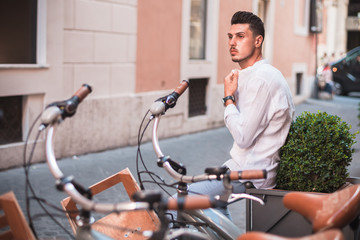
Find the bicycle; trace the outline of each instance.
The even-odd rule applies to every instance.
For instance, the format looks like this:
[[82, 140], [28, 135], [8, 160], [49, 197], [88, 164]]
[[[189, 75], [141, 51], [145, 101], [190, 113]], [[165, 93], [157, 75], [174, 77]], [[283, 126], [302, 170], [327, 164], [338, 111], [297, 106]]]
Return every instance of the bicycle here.
[[[297, 212], [306, 218], [311, 223], [314, 234], [306, 237], [317, 239], [342, 239], [342, 235], [340, 229], [350, 224], [354, 234], [354, 239], [360, 239], [360, 227], [359, 223], [360, 205], [360, 186], [358, 183], [357, 185], [353, 185], [329, 194], [319, 194], [304, 192], [292, 192], [285, 195], [283, 199], [284, 205], [289, 209]], [[256, 232], [250, 232], [239, 237], [238, 240], [250, 240], [261, 239], [265, 240], [276, 239], [281, 240], [281, 237], [272, 234]]]
[[[82, 223], [77, 234], [77, 239], [109, 239], [108, 237], [91, 230], [91, 212], [113, 212], [132, 211], [150, 209], [157, 209], [162, 222], [161, 229], [157, 232], [142, 232], [152, 239], [172, 239], [181, 236], [187, 236], [196, 239], [207, 239], [208, 235], [205, 235], [200, 232], [194, 232], [183, 228], [172, 230], [167, 227], [168, 221], [164, 214], [164, 210], [180, 210], [180, 213], [192, 211], [198, 209], [222, 206], [224, 203], [222, 199], [212, 199], [205, 196], [188, 196], [182, 201], [171, 199], [163, 200], [161, 194], [152, 192], [140, 192], [133, 196], [136, 202], [123, 202], [115, 204], [101, 203], [96, 203], [91, 200], [91, 194], [86, 189], [69, 177], [65, 177], [57, 165], [53, 147], [55, 131], [56, 126], [67, 117], [74, 116], [78, 104], [91, 92], [91, 88], [85, 85], [75, 93], [73, 97], [66, 101], [49, 105], [42, 115], [42, 122], [41, 129], [49, 128], [46, 140], [46, 150], [48, 166], [52, 174], [57, 181], [57, 185], [59, 189], [64, 191], [74, 199], [83, 209], [80, 220]], [[351, 221], [359, 215], [360, 209], [360, 184], [348, 189], [332, 194], [311, 196], [306, 193], [290, 193], [284, 197], [284, 202], [289, 208], [299, 212], [305, 216], [313, 216], [314, 209], [308, 208], [304, 210], [298, 208], [304, 205], [298, 199], [306, 199], [307, 202], [312, 201], [318, 204], [325, 199], [329, 199], [335, 195], [339, 196], [343, 195], [344, 191], [350, 191], [350, 202], [346, 198], [342, 198], [343, 202], [338, 202], [337, 208], [331, 213], [341, 213], [341, 218], [335, 218], [332, 228], [337, 228]], [[181, 172], [185, 170], [182, 166], [169, 158], [162, 155], [159, 165], [162, 165], [173, 177], [186, 182], [190, 182], [204, 180], [217, 180], [222, 179], [226, 185], [231, 179], [246, 178], [251, 178], [255, 175], [264, 174], [263, 171], [226, 172], [224, 168], [209, 168], [206, 173], [198, 176], [184, 176], [173, 169], [173, 166], [180, 166]], [[320, 236], [338, 236], [338, 231], [328, 231], [329, 227], [321, 228], [320, 226], [319, 230], [325, 230], [320, 234], [311, 235], [309, 239], [319, 239]], [[274, 236], [261, 233], [249, 233], [242, 236], [238, 239], [255, 239], [253, 238], [241, 238], [246, 236], [255, 235], [257, 240], [261, 235], [262, 239], [273, 239]], [[161, 152], [158, 142], [157, 134], [155, 134], [154, 148]], [[351, 206], [341, 210], [342, 205]], [[322, 224], [328, 224], [328, 221], [322, 221]], [[194, 218], [194, 221], [199, 221], [199, 219]], [[328, 218], [332, 218], [329, 214]]]
[[222, 201], [204, 196], [193, 196], [178, 200], [171, 199], [163, 200], [161, 194], [152, 192], [139, 192], [132, 197], [137, 202], [121, 202], [113, 204], [105, 203], [97, 203], [93, 201], [90, 189], [84, 187], [74, 180], [72, 176], [65, 176], [60, 169], [57, 163], [54, 151], [54, 146], [56, 129], [59, 124], [67, 118], [74, 115], [79, 104], [91, 91], [91, 87], [85, 84], [68, 100], [53, 103], [47, 106], [41, 117], [41, 130], [48, 128], [46, 136], [46, 160], [51, 173], [56, 180], [56, 186], [58, 190], [66, 192], [75, 202], [81, 206], [80, 213], [77, 218], [78, 227], [76, 233], [76, 239], [82, 240], [105, 239], [110, 239], [109, 237], [92, 229], [91, 225], [94, 221], [91, 214], [92, 212], [105, 213], [118, 213], [126, 211], [149, 210], [156, 209], [162, 226], [159, 230], [154, 232], [148, 231], [142, 231], [143, 234], [150, 239], [174, 239], [180, 236], [184, 237], [190, 236], [194, 239], [208, 239], [203, 234], [185, 229], [168, 230], [168, 220], [163, 213], [167, 210], [178, 210], [179, 208], [187, 210], [200, 209], [221, 206]]
[[[229, 182], [244, 179], [258, 179], [266, 177], [266, 170], [230, 171], [225, 167], [206, 168], [204, 174], [193, 176], [186, 176], [186, 169], [182, 164], [172, 160], [169, 156], [165, 156], [161, 151], [158, 138], [158, 130], [160, 118], [169, 108], [173, 108], [176, 104], [177, 100], [190, 84], [184, 79], [177, 88], [170, 94], [156, 100], [151, 106], [149, 110], [151, 114], [149, 121], [145, 126], [144, 133], [151, 120], [154, 120], [152, 135], [152, 142], [154, 150], [158, 158], [158, 166], [164, 168], [169, 175], [178, 182], [169, 185], [172, 186], [176, 185], [179, 199], [188, 195], [188, 184], [203, 181], [222, 181], [227, 192], [222, 196], [218, 196], [218, 199], [222, 201], [224, 206], [245, 198], [253, 200], [263, 204], [262, 200], [256, 197], [244, 193], [238, 194], [232, 194], [232, 186]], [[205, 210], [181, 211], [177, 211], [177, 218], [174, 222], [180, 225], [175, 227], [183, 227], [193, 226], [199, 231], [206, 234], [208, 239], [234, 239], [241, 234], [241, 230], [229, 219], [216, 209], [209, 208]], [[149, 172], [143, 161], [146, 172], [137, 171], [140, 184], [143, 190], [143, 182], [141, 177], [141, 173], [148, 173], [154, 182], [157, 183], [153, 177], [154, 174]], [[139, 130], [138, 157], [142, 158], [140, 148], [142, 138]], [[146, 118], [147, 113], [142, 121]]]

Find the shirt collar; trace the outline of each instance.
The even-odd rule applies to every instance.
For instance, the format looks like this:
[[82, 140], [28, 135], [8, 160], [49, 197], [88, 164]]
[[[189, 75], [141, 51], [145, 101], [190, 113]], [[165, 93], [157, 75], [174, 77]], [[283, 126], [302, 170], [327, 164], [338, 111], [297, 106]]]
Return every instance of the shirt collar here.
[[250, 70], [258, 67], [264, 64], [268, 63], [267, 60], [263, 59], [261, 60], [260, 60], [256, 62], [251, 66], [248, 67], [244, 69], [240, 69], [241, 72], [245, 72], [250, 71]]

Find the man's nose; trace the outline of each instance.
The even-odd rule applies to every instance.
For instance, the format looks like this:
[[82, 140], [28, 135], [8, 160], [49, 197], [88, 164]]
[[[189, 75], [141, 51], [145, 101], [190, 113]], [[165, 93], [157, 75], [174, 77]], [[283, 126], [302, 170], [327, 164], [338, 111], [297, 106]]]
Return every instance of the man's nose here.
[[235, 43], [234, 38], [229, 38], [229, 45], [231, 46], [235, 46]]

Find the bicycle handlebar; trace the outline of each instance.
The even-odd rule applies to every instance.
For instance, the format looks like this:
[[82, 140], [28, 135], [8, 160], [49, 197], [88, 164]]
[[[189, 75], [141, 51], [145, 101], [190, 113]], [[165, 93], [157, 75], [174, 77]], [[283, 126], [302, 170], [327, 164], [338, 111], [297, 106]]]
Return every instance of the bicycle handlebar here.
[[187, 80], [183, 80], [180, 84], [180, 85], [173, 91], [179, 95], [178, 97], [182, 95], [189, 86], [189, 82]]
[[75, 97], [77, 97], [79, 102], [80, 103], [86, 96], [92, 92], [92, 90], [91, 86], [87, 84], [83, 84], [82, 87], [79, 88], [75, 93], [72, 98]]
[[[186, 176], [183, 172], [179, 173], [179, 172], [175, 170], [170, 163], [170, 161], [175, 162], [168, 156], [164, 156], [160, 148], [158, 137], [158, 127], [160, 120], [160, 114], [156, 114], [155, 117], [152, 135], [152, 141], [154, 150], [158, 158], [158, 166], [163, 167], [168, 173], [172, 177], [176, 180], [186, 183], [191, 183], [208, 180], [219, 180], [225, 177], [229, 176], [230, 180], [253, 179], [257, 179], [266, 178], [267, 173], [266, 170], [253, 170], [231, 171], [228, 173], [224, 171], [220, 173], [215, 173], [205, 172], [205, 174], [194, 176]], [[183, 171], [185, 170], [179, 168]]]
[[204, 209], [218, 207], [223, 207], [225, 204], [220, 201], [215, 199], [216, 198], [211, 198], [208, 196], [202, 195], [200, 196], [187, 196], [183, 198], [180, 198], [176, 199], [172, 198], [168, 199], [167, 204], [167, 210], [189, 210]]
[[[266, 170], [252, 170], [232, 171], [228, 171], [224, 173], [220, 174], [214, 174], [206, 173], [198, 175], [190, 176], [184, 175], [178, 172], [172, 168], [171, 164], [167, 161], [164, 161], [161, 166], [168, 172], [168, 174], [176, 180], [185, 183], [193, 183], [201, 181], [212, 180], [221, 180], [225, 178], [229, 178], [229, 180], [244, 180], [259, 179], [266, 178], [267, 173]], [[160, 158], [159, 161], [163, 161]]]
[[63, 190], [78, 204], [85, 210], [90, 211], [94, 211], [100, 213], [108, 213], [113, 212], [117, 213], [126, 211], [143, 210], [148, 210], [150, 207], [149, 203], [145, 202], [132, 202], [132, 201], [116, 203], [117, 204], [103, 203], [96, 203], [93, 201], [81, 195], [76, 189], [72, 183], [65, 183], [63, 186]]
[[174, 198], [170, 198], [162, 201], [162, 196], [160, 192], [148, 190], [149, 191], [136, 192], [133, 196], [133, 200], [140, 202], [147, 202], [152, 206], [156, 206], [157, 209], [164, 210], [189, 210], [204, 209], [218, 207], [222, 207], [226, 204], [222, 201], [205, 195], [198, 196], [194, 196], [194, 195], [176, 199]]
[[154, 102], [150, 108], [150, 110], [153, 115], [164, 114], [167, 110], [169, 108], [173, 108], [176, 104], [177, 100], [185, 91], [188, 87], [189, 86], [189, 82], [187, 80], [183, 80], [174, 90], [171, 94], [165, 96], [158, 99]]
[[43, 113], [41, 117], [42, 125], [44, 127], [48, 126], [51, 123], [58, 120], [60, 118], [65, 119], [66, 117], [70, 117], [74, 115], [78, 106], [87, 95], [92, 92], [92, 90], [91, 86], [87, 84], [83, 84], [75, 93], [72, 97], [66, 100], [62, 101], [54, 102], [48, 105]]
[[267, 171], [265, 170], [243, 170], [241, 171], [230, 171], [229, 176], [230, 180], [250, 179], [262, 179], [267, 177]]

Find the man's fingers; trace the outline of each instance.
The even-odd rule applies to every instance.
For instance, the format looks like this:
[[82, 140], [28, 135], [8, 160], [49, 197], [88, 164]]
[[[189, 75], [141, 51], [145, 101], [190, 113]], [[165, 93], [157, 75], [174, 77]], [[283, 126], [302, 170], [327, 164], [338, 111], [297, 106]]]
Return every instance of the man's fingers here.
[[234, 69], [224, 78], [227, 79], [228, 79], [232, 81], [235, 80], [237, 80], [238, 76], [238, 71], [235, 69]]
[[224, 78], [229, 79], [231, 79], [233, 75], [233, 72], [231, 72]]
[[233, 76], [233, 80], [238, 80], [239, 73], [237, 69], [233, 69], [232, 72]]
[[236, 77], [236, 80], [239, 76], [239, 71], [237, 69], [233, 69], [231, 72], [235, 75], [233, 76]]

